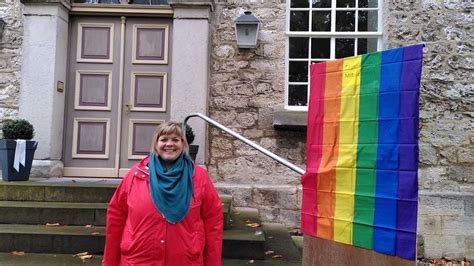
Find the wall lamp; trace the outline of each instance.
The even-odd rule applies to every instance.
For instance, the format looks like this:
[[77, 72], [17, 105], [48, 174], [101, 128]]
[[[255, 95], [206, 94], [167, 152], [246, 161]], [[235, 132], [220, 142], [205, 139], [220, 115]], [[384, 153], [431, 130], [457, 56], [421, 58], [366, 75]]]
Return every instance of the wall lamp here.
[[252, 15], [250, 11], [245, 11], [243, 15], [239, 16], [235, 21], [235, 29], [236, 33], [237, 45], [240, 48], [255, 48], [256, 46], [259, 29], [260, 25], [260, 21], [256, 17]]

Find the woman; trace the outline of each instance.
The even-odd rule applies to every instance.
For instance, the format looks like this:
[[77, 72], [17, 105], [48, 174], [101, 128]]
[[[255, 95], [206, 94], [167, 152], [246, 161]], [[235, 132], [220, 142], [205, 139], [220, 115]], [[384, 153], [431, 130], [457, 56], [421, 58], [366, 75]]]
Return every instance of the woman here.
[[131, 168], [118, 187], [109, 204], [107, 212], [106, 241], [103, 264], [108, 266], [122, 265], [221, 265], [223, 219], [222, 204], [214, 187], [206, 171], [193, 163], [187, 153], [188, 145], [184, 137], [180, 125], [174, 122], [168, 122], [160, 125], [154, 133], [151, 154]]

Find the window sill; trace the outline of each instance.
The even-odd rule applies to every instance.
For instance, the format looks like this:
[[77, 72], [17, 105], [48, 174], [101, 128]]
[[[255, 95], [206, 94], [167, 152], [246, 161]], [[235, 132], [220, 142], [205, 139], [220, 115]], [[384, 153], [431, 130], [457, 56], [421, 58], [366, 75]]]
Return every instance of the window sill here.
[[279, 129], [302, 130], [306, 130], [307, 122], [307, 110], [287, 110], [284, 106], [278, 105], [273, 107], [273, 124], [274, 128]]

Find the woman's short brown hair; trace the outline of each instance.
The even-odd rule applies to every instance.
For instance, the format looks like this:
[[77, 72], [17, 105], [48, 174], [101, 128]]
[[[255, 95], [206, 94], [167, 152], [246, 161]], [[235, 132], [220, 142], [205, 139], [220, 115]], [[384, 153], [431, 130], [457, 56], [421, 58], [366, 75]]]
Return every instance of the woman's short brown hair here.
[[185, 153], [189, 153], [189, 146], [185, 137], [182, 129], [181, 124], [173, 121], [170, 121], [168, 122], [161, 123], [155, 131], [153, 135], [151, 150], [153, 152], [157, 154], [156, 145], [160, 136], [174, 134], [178, 135], [182, 140], [184, 145], [183, 149]]

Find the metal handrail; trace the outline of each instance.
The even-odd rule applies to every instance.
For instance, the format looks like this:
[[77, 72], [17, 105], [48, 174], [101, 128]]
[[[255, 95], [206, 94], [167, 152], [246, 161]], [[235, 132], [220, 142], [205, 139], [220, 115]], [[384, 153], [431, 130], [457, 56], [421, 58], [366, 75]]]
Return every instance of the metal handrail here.
[[226, 127], [212, 119], [200, 113], [191, 113], [184, 119], [183, 126], [183, 132], [186, 132], [187, 122], [191, 117], [198, 117], [204, 120], [214, 126], [222, 130], [252, 147], [259, 151], [278, 162], [284, 165], [301, 175], [302, 175], [306, 172], [304, 170], [282, 158], [266, 149], [244, 137], [238, 134]]

